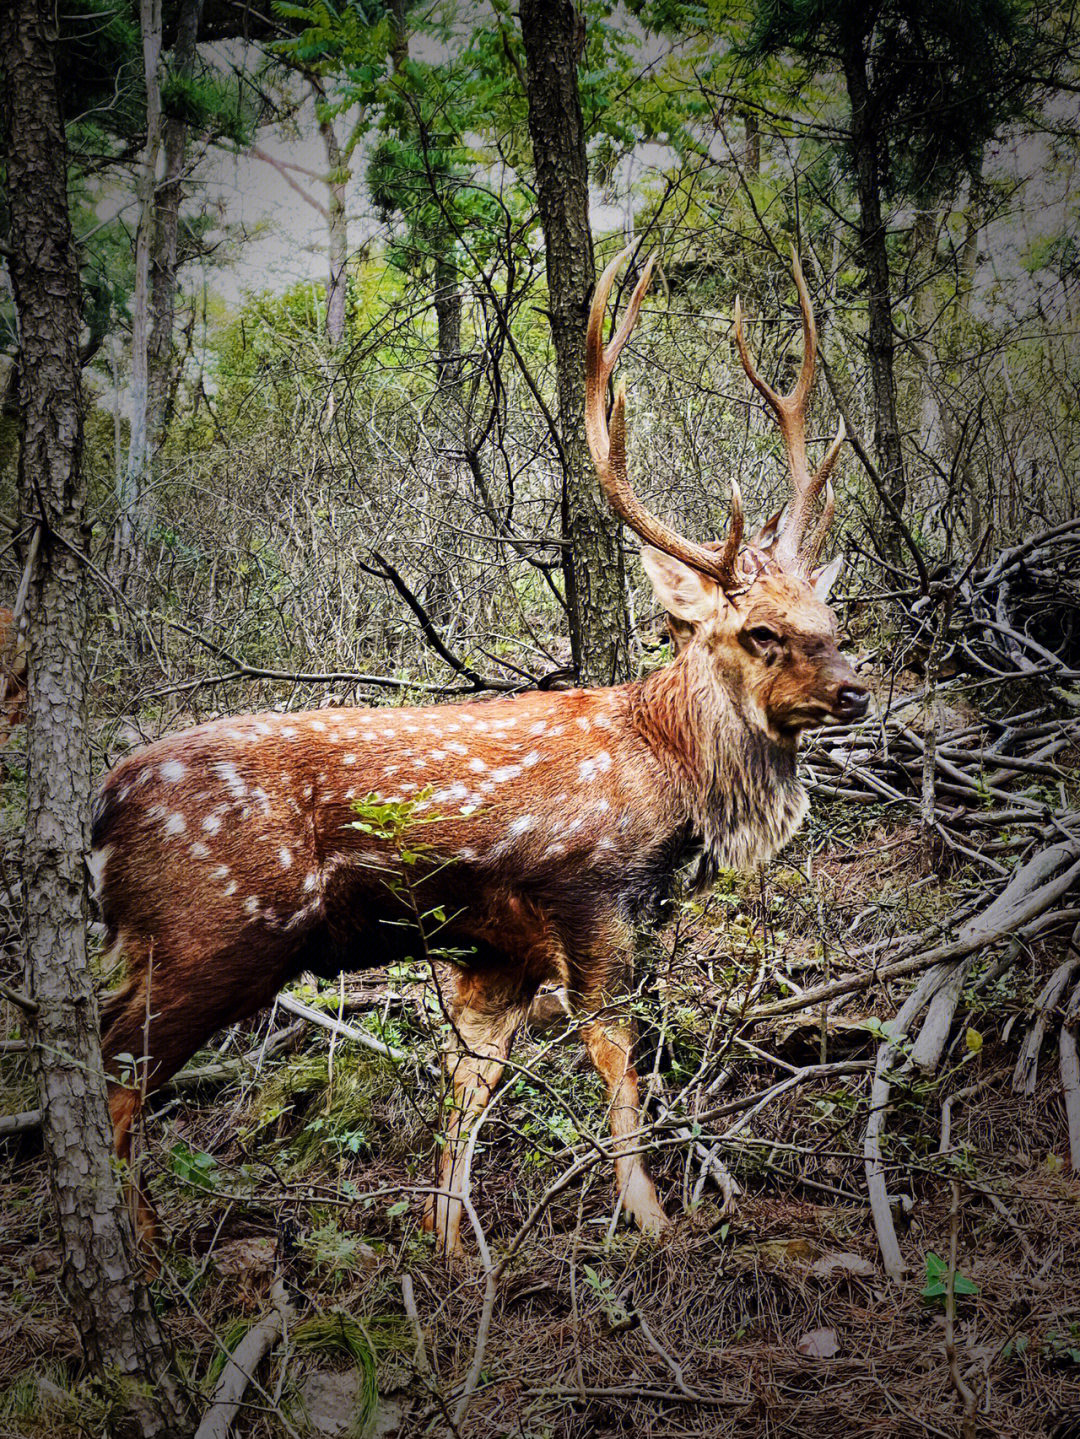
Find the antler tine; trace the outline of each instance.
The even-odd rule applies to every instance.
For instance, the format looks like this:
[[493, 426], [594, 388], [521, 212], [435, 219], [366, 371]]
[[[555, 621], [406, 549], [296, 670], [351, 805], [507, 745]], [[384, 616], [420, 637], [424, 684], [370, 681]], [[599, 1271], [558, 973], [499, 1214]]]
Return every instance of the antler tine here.
[[808, 576], [816, 565], [835, 511], [835, 495], [831, 481], [826, 474], [824, 481], [825, 487], [824, 507], [810, 536], [803, 549], [802, 564]]
[[718, 582], [725, 591], [736, 587], [735, 561], [741, 542], [743, 529], [742, 508], [737, 486], [733, 486], [732, 520], [727, 541], [719, 554], [684, 538], [645, 508], [636, 495], [628, 479], [625, 442], [625, 387], [620, 383], [616, 393], [609, 427], [605, 412], [606, 387], [616, 361], [630, 335], [653, 273], [654, 261], [651, 257], [636, 285], [624, 317], [608, 345], [603, 347], [602, 336], [607, 302], [615, 275], [623, 262], [636, 247], [636, 243], [627, 247], [607, 265], [597, 284], [589, 316], [586, 335], [586, 387], [585, 416], [587, 440], [600, 483], [611, 508], [640, 538]]
[[792, 266], [800, 307], [803, 335], [803, 355], [799, 375], [794, 387], [788, 394], [780, 395], [758, 375], [748, 350], [743, 332], [741, 304], [736, 297], [734, 317], [735, 340], [743, 367], [752, 383], [763, 396], [776, 417], [786, 449], [792, 484], [792, 493], [786, 519], [775, 545], [775, 557], [783, 565], [797, 563], [813, 500], [826, 482], [844, 438], [843, 425], [816, 473], [811, 477], [806, 453], [805, 416], [816, 368], [817, 330], [808, 290], [797, 252], [792, 247]]
[[797, 250], [793, 245], [791, 251], [793, 273], [799, 300], [802, 322], [804, 348], [799, 377], [791, 397], [798, 409], [804, 410], [813, 384], [816, 364], [817, 344], [817, 330], [809, 295]]

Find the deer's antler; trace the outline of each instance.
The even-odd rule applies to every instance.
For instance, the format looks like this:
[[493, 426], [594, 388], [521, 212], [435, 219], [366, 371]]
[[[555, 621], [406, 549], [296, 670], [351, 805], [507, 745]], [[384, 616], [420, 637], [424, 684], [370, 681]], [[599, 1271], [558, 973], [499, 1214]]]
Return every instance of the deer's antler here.
[[763, 397], [777, 420], [786, 448], [792, 483], [792, 495], [783, 527], [776, 541], [772, 556], [783, 566], [800, 564], [809, 570], [822, 546], [834, 509], [831, 484], [827, 487], [824, 510], [807, 545], [803, 547], [803, 539], [815, 498], [827, 484], [845, 438], [845, 427], [842, 417], [836, 435], [818, 469], [811, 475], [806, 453], [805, 432], [806, 411], [814, 377], [817, 348], [817, 332], [809, 296], [797, 252], [792, 248], [792, 262], [802, 318], [804, 348], [801, 369], [795, 386], [787, 395], [780, 395], [760, 377], [750, 356], [743, 332], [742, 313], [739, 298], [735, 302], [735, 338], [741, 361], [749, 379]]
[[609, 428], [605, 410], [606, 388], [616, 362], [633, 329], [656, 262], [651, 255], [632, 293], [625, 315], [606, 347], [603, 343], [603, 326], [608, 298], [617, 269], [636, 247], [635, 241], [609, 263], [597, 284], [588, 321], [586, 348], [586, 392], [585, 413], [588, 444], [604, 493], [614, 512], [645, 541], [718, 582], [725, 591], [741, 588], [746, 584], [736, 573], [736, 562], [742, 542], [743, 516], [740, 490], [736, 482], [732, 482], [732, 515], [727, 539], [719, 549], [706, 548], [677, 533], [647, 509], [637, 497], [628, 479], [626, 456], [625, 387], [620, 383], [615, 396]]

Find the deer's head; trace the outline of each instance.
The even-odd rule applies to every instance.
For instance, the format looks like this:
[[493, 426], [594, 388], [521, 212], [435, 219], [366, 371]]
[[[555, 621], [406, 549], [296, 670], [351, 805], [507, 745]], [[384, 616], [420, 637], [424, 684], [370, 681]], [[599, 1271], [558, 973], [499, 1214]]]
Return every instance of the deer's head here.
[[[812, 310], [797, 255], [793, 257], [804, 331], [804, 353], [799, 379], [790, 394], [779, 395], [757, 374], [746, 346], [738, 299], [735, 308], [735, 338], [745, 370], [778, 421], [791, 470], [792, 492], [787, 507], [746, 544], [740, 488], [733, 479], [730, 528], [724, 541], [698, 544], [677, 533], [643, 506], [629, 483], [626, 464], [625, 389], [617, 388], [609, 426], [605, 411], [605, 393], [614, 365], [634, 326], [654, 268], [650, 259], [637, 283], [625, 315], [605, 348], [602, 333], [607, 301], [615, 274], [633, 246], [612, 260], [599, 281], [590, 313], [587, 341], [586, 424], [589, 446], [603, 489], [614, 511], [643, 539], [642, 560], [659, 602], [664, 606], [677, 652], [694, 645], [715, 672], [717, 682], [736, 686], [743, 705], [775, 736], [792, 739], [807, 727], [859, 718], [867, 708], [869, 692], [838, 649], [838, 625], [826, 599], [841, 562], [820, 566], [818, 560], [835, 507], [830, 475], [845, 437], [843, 422], [817, 470], [811, 475], [805, 445], [805, 413], [814, 376], [817, 336]], [[821, 514], [808, 536], [808, 525], [817, 496], [823, 495]]]

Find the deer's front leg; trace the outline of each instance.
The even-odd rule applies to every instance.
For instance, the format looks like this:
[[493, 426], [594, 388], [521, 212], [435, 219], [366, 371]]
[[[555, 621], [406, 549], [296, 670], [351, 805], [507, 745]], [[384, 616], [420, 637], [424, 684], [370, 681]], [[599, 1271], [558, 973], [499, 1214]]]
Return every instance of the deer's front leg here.
[[632, 1018], [611, 1010], [610, 998], [629, 974], [632, 944], [623, 925], [609, 931], [607, 944], [595, 950], [593, 961], [584, 967], [575, 1007], [580, 1015], [592, 1015], [582, 1026], [581, 1034], [591, 1061], [605, 1083], [609, 1098], [609, 1117], [614, 1146], [617, 1191], [626, 1212], [644, 1233], [657, 1237], [671, 1225], [659, 1201], [654, 1183], [639, 1151], [641, 1123], [638, 1077], [633, 1062], [637, 1031]]

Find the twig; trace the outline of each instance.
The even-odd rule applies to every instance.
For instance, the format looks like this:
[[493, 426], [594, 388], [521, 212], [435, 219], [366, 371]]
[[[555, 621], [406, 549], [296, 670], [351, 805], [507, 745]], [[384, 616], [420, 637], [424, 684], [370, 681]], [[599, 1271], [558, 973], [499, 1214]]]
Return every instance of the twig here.
[[950, 1380], [962, 1404], [963, 1413], [961, 1433], [964, 1439], [976, 1439], [975, 1411], [976, 1395], [960, 1374], [955, 1334], [956, 1303], [955, 1289], [959, 1228], [960, 1184], [957, 1178], [952, 1181], [952, 1199], [950, 1211], [948, 1266], [946, 1289], [945, 1338], [944, 1343]]
[[220, 1377], [211, 1403], [196, 1432], [195, 1439], [226, 1439], [241, 1406], [244, 1394], [261, 1360], [280, 1339], [294, 1313], [283, 1280], [275, 1280], [271, 1293], [272, 1309], [248, 1331], [230, 1356]]
[[18, 1007], [29, 1016], [36, 1016], [39, 1011], [38, 1003], [26, 994], [9, 986], [5, 982], [0, 982], [0, 997], [4, 998]]
[[357, 1027], [331, 1017], [319, 1010], [303, 1003], [286, 994], [278, 994], [277, 1001], [278, 1006], [340, 1037], [348, 1039], [382, 1056], [399, 1063], [404, 1062], [409, 1057], [405, 1052], [385, 1044]]
[[[1016, 1063], [1012, 1083], [1013, 1092], [1030, 1098], [1036, 1089], [1039, 1054], [1051, 1014], [1080, 964], [1080, 958], [1071, 957], [1055, 969], [1040, 992], [1035, 1004], [1035, 1016], [1026, 1036]], [[1073, 936], [1073, 946], [1080, 940], [1080, 926]]]
[[1080, 1021], [1080, 986], [1073, 993], [1062, 1024], [1059, 1041], [1059, 1061], [1066, 1111], [1071, 1165], [1074, 1172], [1080, 1173], [1080, 1056], [1077, 1043], [1077, 1028]]

